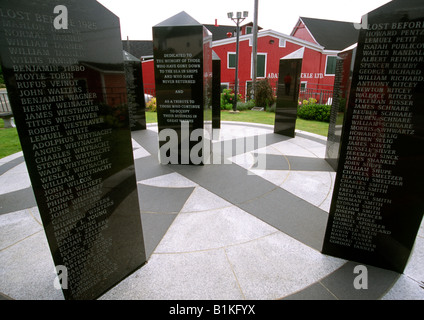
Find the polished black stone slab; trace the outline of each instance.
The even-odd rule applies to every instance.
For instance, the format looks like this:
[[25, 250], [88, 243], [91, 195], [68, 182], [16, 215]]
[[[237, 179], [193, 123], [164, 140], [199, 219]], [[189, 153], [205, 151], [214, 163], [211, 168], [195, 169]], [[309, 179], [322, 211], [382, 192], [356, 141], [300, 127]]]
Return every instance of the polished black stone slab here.
[[[132, 150], [126, 87], [119, 19], [96, 1], [87, 1], [17, 0], [1, 2], [0, 11], [1, 20], [0, 49], [2, 68], [17, 128], [32, 186], [56, 269], [65, 299], [95, 299], [146, 262]], [[58, 14], [53, 10], [60, 4]]]
[[154, 63], [156, 91], [160, 154], [160, 161], [164, 164], [202, 164], [208, 161], [212, 123], [212, 103], [211, 99], [212, 89], [212, 35], [208, 30], [185, 12], [181, 12], [153, 27]]
[[221, 120], [221, 61], [218, 55], [213, 51], [212, 66], [213, 70], [212, 71], [212, 129], [219, 129]]
[[336, 72], [333, 90], [333, 98], [330, 116], [330, 120], [328, 132], [325, 158], [335, 171], [337, 171], [339, 157], [344, 116], [346, 111], [353, 71], [353, 67], [356, 54], [356, 44], [353, 48], [349, 48], [339, 53], [336, 65]]
[[130, 125], [131, 131], [140, 130], [146, 130], [146, 117], [145, 113], [146, 107], [145, 102], [143, 80], [142, 65], [141, 61], [132, 55], [125, 51], [123, 51], [124, 59], [124, 66], [126, 78], [127, 96], [128, 102], [128, 106]]
[[395, 0], [371, 12], [364, 17], [358, 43], [348, 107], [344, 124], [341, 151], [333, 196], [323, 249], [323, 253], [383, 268], [401, 273], [404, 269], [411, 253], [424, 212], [424, 186], [422, 182], [424, 175], [424, 110], [422, 102], [424, 98], [424, 52], [421, 48], [424, 41], [423, 27], [424, 13], [424, 4], [419, 0]]
[[299, 98], [300, 82], [301, 70], [303, 54], [302, 56], [296, 57], [287, 57], [280, 59], [279, 66], [279, 76], [277, 94], [277, 99], [275, 115], [274, 133], [275, 133], [291, 137], [295, 137], [295, 128], [297, 116], [298, 96]]

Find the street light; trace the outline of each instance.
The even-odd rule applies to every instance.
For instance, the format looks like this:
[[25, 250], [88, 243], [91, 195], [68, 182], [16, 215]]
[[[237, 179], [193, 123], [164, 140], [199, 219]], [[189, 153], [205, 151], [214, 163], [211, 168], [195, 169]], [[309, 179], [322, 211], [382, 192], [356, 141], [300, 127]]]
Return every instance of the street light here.
[[232, 18], [234, 17], [234, 13], [232, 12], [227, 13], [228, 18], [232, 20], [236, 23], [237, 26], [236, 31], [237, 36], [236, 45], [236, 57], [235, 78], [235, 98], [233, 102], [233, 111], [236, 112], [237, 110], [238, 85], [238, 76], [239, 46], [239, 28], [240, 22], [244, 21], [248, 16], [248, 11], [243, 11], [243, 13], [241, 12], [237, 12], [236, 14], [236, 18]]

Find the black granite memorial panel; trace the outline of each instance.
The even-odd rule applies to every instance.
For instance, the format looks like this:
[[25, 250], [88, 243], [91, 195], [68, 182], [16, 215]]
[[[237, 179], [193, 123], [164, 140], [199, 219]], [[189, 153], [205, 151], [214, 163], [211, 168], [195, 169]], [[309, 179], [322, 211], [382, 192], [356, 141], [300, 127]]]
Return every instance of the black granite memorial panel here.
[[349, 48], [338, 54], [338, 58], [336, 64], [336, 72], [333, 89], [333, 98], [330, 116], [330, 120], [327, 139], [325, 159], [332, 167], [336, 172], [338, 163], [341, 143], [341, 139], [344, 117], [346, 111], [353, 71], [353, 64], [355, 60], [356, 50], [356, 44], [354, 48]]
[[140, 60], [128, 53], [129, 52], [124, 51], [124, 65], [126, 78], [127, 98], [130, 126], [131, 130], [133, 131], [146, 129], [146, 118], [145, 111], [146, 107], [145, 103], [142, 68], [142, 64]]
[[91, 299], [97, 297], [145, 263], [145, 255], [136, 183], [125, 88], [125, 79], [119, 21], [117, 17], [93, 0], [80, 1], [24, 0], [5, 1], [0, 1], [0, 50], [2, 67], [17, 128], [31, 182], [49, 245], [58, 274], [56, 286], [62, 290], [66, 299]]
[[297, 110], [300, 86], [300, 79], [302, 62], [302, 58], [281, 58], [279, 66], [279, 76], [277, 94], [277, 99], [275, 115], [274, 133], [275, 133], [291, 137], [295, 137], [295, 128], [297, 116]]
[[424, 175], [424, 49], [424, 6], [422, 0], [395, 0], [366, 15], [368, 22], [360, 32], [348, 108], [345, 121], [339, 164], [323, 249], [323, 253], [399, 272], [403, 272], [411, 252], [424, 213], [424, 184], [422, 183]]
[[182, 12], [153, 27], [153, 35], [155, 68], [155, 77], [159, 136], [160, 158], [162, 164], [199, 164], [206, 163], [205, 158], [209, 155], [212, 121], [211, 89], [212, 83], [212, 49], [211, 44], [212, 36], [206, 28], [184, 12]]

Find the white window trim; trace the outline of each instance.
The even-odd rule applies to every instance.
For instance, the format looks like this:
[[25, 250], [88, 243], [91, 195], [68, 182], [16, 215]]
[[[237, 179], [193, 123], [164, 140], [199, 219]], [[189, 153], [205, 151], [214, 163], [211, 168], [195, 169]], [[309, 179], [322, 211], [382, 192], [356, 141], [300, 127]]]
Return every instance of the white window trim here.
[[301, 81], [301, 86], [300, 84], [301, 91], [302, 93], [302, 85], [305, 84], [304, 90], [306, 91], [307, 89], [307, 85], [308, 81]]
[[[265, 66], [264, 75], [263, 77], [259, 77], [257, 74], [257, 78], [261, 79], [265, 79], [267, 76], [267, 54], [269, 53], [259, 53], [258, 51], [257, 55], [259, 56], [260, 55], [264, 55], [265, 57]], [[251, 54], [251, 66], [253, 65], [253, 54]], [[253, 73], [252, 66], [251, 69], [251, 80], [253, 77]]]
[[220, 84], [221, 86], [225, 85], [227, 90], [228, 88], [229, 90], [230, 83], [228, 82], [221, 82]]
[[232, 55], [236, 55], [236, 52], [227, 52], [227, 69], [235, 69], [235, 67], [230, 67], [229, 64], [229, 60], [230, 54]]
[[285, 48], [286, 46], [286, 39], [280, 38], [279, 41], [279, 47], [281, 48]]
[[327, 55], [326, 58], [326, 60], [324, 72], [324, 76], [335, 76], [335, 74], [327, 74], [327, 68], [328, 58], [331, 57], [336, 57], [337, 59], [337, 55]]

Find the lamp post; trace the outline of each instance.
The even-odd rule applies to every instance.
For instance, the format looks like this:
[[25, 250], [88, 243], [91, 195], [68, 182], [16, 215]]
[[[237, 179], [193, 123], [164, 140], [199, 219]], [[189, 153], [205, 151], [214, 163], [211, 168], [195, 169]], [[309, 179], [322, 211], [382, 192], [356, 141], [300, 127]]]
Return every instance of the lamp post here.
[[243, 11], [243, 13], [241, 12], [237, 12], [235, 18], [233, 12], [229, 12], [227, 15], [229, 19], [233, 20], [236, 24], [236, 37], [237, 35], [236, 42], [236, 57], [235, 76], [235, 98], [233, 102], [233, 112], [237, 112], [237, 108], [238, 86], [238, 75], [239, 53], [239, 27], [240, 23], [248, 17], [248, 11]]

